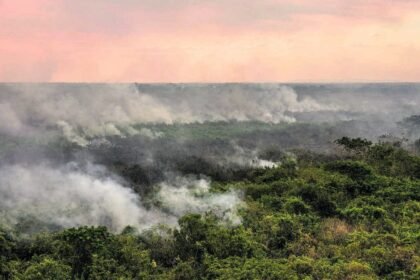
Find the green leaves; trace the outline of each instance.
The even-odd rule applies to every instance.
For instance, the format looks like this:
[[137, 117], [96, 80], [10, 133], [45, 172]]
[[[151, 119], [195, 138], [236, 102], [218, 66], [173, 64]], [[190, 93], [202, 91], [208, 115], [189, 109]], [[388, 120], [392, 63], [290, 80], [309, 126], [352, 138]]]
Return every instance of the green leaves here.
[[50, 280], [68, 280], [72, 279], [70, 274], [71, 270], [71, 267], [53, 259], [46, 257], [39, 262], [33, 263], [27, 268], [23, 274], [23, 279], [28, 280], [37, 280], [41, 279]]
[[30, 239], [17, 238], [9, 232], [0, 230], [0, 279], [209, 279], [333, 279], [418, 279], [420, 227], [420, 181], [415, 170], [419, 158], [394, 146], [382, 143], [373, 145], [363, 140], [354, 141], [347, 139], [346, 145], [364, 152], [343, 159], [325, 158], [316, 162], [291, 162], [276, 168], [249, 170], [234, 183], [219, 182], [213, 186], [213, 191], [223, 192], [233, 188], [245, 194], [245, 205], [240, 211], [242, 225], [228, 226], [210, 214], [201, 215], [187, 214], [179, 220], [179, 227], [171, 228], [162, 226], [141, 232], [128, 226], [121, 234], [112, 234], [104, 227], [84, 227], [67, 229], [57, 233], [44, 233]]

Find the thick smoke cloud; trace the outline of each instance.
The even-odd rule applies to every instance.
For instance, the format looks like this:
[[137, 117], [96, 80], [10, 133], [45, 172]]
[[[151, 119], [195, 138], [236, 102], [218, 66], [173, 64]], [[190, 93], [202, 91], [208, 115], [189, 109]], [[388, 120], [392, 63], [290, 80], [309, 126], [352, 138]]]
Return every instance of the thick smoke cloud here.
[[37, 131], [55, 130], [60, 131], [67, 138], [81, 145], [87, 145], [87, 140], [82, 136], [121, 135], [130, 135], [149, 132], [136, 130], [133, 125], [141, 123], [186, 123], [210, 121], [225, 121], [234, 120], [241, 121], [254, 120], [277, 123], [283, 121], [292, 123], [296, 119], [289, 113], [313, 111], [328, 109], [309, 97], [298, 99], [298, 95], [290, 87], [266, 85], [263, 92], [242, 91], [238, 88], [232, 91], [208, 92], [204, 90], [186, 96], [181, 93], [170, 96], [162, 94], [150, 94], [139, 91], [137, 86], [132, 84], [108, 85], [50, 85], [34, 84], [32, 85], [3, 85], [0, 89], [0, 118], [4, 121], [0, 122], [0, 132], [20, 135], [33, 133]]
[[113, 228], [120, 229], [126, 225], [138, 225], [141, 219], [145, 218], [142, 214], [142, 209], [139, 205], [137, 197], [130, 189], [122, 187], [118, 182], [110, 178], [100, 178], [92, 174], [84, 173], [76, 169], [71, 164], [60, 169], [55, 169], [47, 165], [31, 166], [14, 165], [2, 167], [0, 171], [0, 193], [2, 198], [1, 209], [11, 224], [17, 223], [19, 218], [31, 215], [35, 218], [44, 222], [69, 227], [80, 225], [104, 224], [111, 223]]
[[174, 184], [162, 183], [157, 194], [156, 202], [162, 207], [144, 207], [140, 201], [140, 197], [129, 188], [124, 185], [121, 179], [108, 175], [103, 167], [90, 165], [81, 169], [76, 163], [70, 163], [60, 168], [54, 168], [47, 164], [32, 166], [19, 165], [3, 166], [0, 170], [0, 195], [1, 199], [0, 210], [2, 223], [14, 227], [22, 218], [35, 219], [43, 223], [66, 228], [84, 225], [104, 225], [115, 231], [121, 231], [125, 226], [130, 225], [142, 230], [158, 224], [176, 225], [177, 219], [188, 212], [202, 213], [211, 212], [230, 223], [238, 223], [239, 219], [235, 212], [241, 201], [237, 193], [215, 194], [209, 193], [209, 182], [202, 179], [198, 180], [183, 178], [178, 178]]
[[409, 85], [400, 84], [392, 85], [283, 85], [275, 84], [235, 85], [147, 85], [125, 84], [1, 84], [0, 89], [0, 133], [24, 136], [59, 134], [80, 145], [87, 145], [88, 139], [96, 136], [115, 135], [123, 136], [141, 134], [154, 138], [162, 136], [157, 132], [136, 129], [135, 125], [143, 123], [189, 123], [211, 121], [259, 121], [272, 123], [301, 121], [314, 122], [321, 121], [354, 120], [367, 115], [375, 125], [390, 126], [404, 117], [417, 113], [420, 102], [420, 88], [417, 84]]

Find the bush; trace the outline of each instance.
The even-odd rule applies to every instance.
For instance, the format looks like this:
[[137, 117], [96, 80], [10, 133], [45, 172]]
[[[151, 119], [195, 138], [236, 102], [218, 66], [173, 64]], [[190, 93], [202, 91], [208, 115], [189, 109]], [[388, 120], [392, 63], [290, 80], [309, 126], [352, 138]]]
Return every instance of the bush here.
[[338, 161], [327, 164], [325, 167], [327, 170], [340, 173], [348, 176], [352, 179], [358, 181], [364, 180], [370, 177], [373, 173], [371, 167], [366, 164], [362, 162], [356, 161], [352, 161], [346, 160], [348, 161]]
[[71, 274], [71, 267], [50, 258], [44, 258], [39, 262], [31, 264], [26, 270], [23, 275], [23, 278], [29, 280], [38, 280], [42, 279], [49, 280], [68, 280], [72, 279]]

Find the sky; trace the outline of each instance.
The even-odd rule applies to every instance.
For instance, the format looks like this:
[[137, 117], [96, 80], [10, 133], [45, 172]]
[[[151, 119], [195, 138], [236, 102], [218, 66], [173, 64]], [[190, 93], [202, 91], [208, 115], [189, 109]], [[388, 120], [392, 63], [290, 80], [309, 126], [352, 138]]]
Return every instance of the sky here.
[[420, 81], [420, 0], [200, 0], [0, 0], [0, 81], [5, 82], [323, 82]]

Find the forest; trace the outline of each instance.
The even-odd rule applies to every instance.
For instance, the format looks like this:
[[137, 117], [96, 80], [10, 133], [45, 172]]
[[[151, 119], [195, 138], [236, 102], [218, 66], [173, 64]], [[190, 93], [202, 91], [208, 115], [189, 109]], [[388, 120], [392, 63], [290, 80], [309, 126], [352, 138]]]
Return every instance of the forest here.
[[[1, 279], [420, 279], [419, 239], [420, 235], [420, 157], [401, 148], [401, 143], [380, 142], [375, 144], [364, 139], [344, 137], [336, 141], [337, 154], [325, 156], [304, 152], [293, 158], [282, 155], [283, 163], [277, 167], [249, 168], [237, 176], [227, 174], [212, 182], [211, 192], [226, 192], [233, 189], [243, 194], [244, 203], [239, 210], [242, 222], [238, 225], [225, 223], [210, 212], [202, 214], [187, 214], [178, 219], [179, 227], [172, 228], [162, 225], [140, 232], [129, 226], [117, 233], [112, 233], [103, 226], [86, 226], [36, 234], [27, 238], [19, 237], [19, 228], [14, 231], [0, 230]], [[123, 171], [129, 179], [136, 180], [134, 173]], [[209, 173], [207, 166], [203, 166], [199, 173]], [[22, 222], [21, 227], [30, 226]]]
[[[0, 280], [65, 279], [204, 279], [276, 280], [289, 279], [319, 280], [420, 279], [420, 120], [417, 108], [420, 86], [410, 85], [320, 85], [287, 87], [270, 85], [116, 85], [36, 85], [30, 86], [0, 85], [0, 157]], [[216, 95], [214, 104], [207, 103]]]

